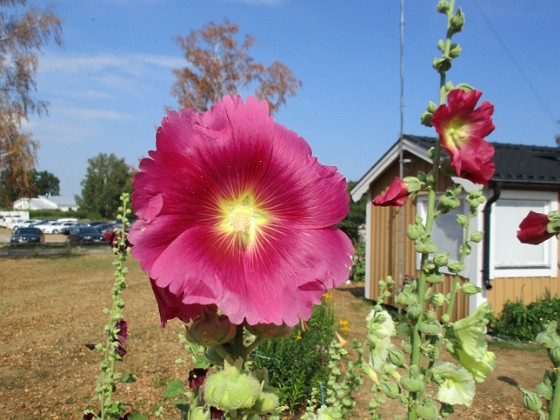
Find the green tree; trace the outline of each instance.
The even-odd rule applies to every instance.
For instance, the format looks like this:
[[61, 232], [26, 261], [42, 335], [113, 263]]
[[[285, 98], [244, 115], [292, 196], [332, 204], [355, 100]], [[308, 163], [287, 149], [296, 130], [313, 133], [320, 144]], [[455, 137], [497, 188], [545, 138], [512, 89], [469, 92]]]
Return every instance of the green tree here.
[[43, 171], [31, 170], [30, 178], [32, 179], [32, 188], [34, 191], [35, 195], [60, 195], [60, 181], [58, 177], [51, 173], [47, 171]]
[[256, 97], [268, 100], [270, 113], [274, 113], [285, 103], [287, 97], [296, 95], [298, 89], [302, 87], [302, 82], [297, 79], [291, 69], [278, 60], [267, 67], [257, 62], [249, 54], [249, 50], [258, 41], [252, 36], [247, 34], [240, 45], [236, 39], [240, 27], [226, 19], [221, 25], [211, 22], [199, 30], [193, 31], [185, 38], [179, 36], [175, 39], [183, 51], [188, 66], [174, 71], [176, 81], [172, 88], [172, 93], [178, 100], [181, 107], [193, 108], [202, 113], [225, 95], [233, 95], [239, 91], [254, 88]]
[[10, 207], [14, 199], [32, 195], [32, 184], [29, 171], [35, 167], [38, 143], [30, 133], [22, 130], [21, 125], [32, 113], [40, 115], [46, 112], [47, 103], [32, 97], [37, 88], [34, 78], [38, 67], [38, 54], [43, 46], [52, 38], [61, 46], [61, 19], [56, 15], [51, 7], [40, 9], [36, 7], [26, 7], [26, 0], [0, 0], [0, 169], [3, 183], [10, 183], [0, 191], [4, 204]]
[[[347, 217], [338, 224], [338, 227], [345, 232], [354, 243], [361, 242], [359, 232], [365, 223], [366, 213], [366, 198], [365, 194], [358, 202], [354, 202], [350, 197], [350, 209]], [[354, 181], [348, 181], [348, 193], [353, 189], [357, 182]]]
[[29, 181], [29, 186], [26, 190], [27, 194], [23, 196], [22, 192], [17, 183], [10, 182], [11, 172], [7, 171], [0, 171], [0, 208], [10, 208], [13, 202], [22, 197], [34, 197], [38, 195], [56, 195], [60, 194], [60, 180], [53, 174], [47, 171], [37, 171], [33, 169], [24, 173], [20, 171], [15, 172], [19, 178], [26, 177]]
[[95, 157], [88, 159], [88, 166], [85, 178], [81, 181], [82, 189], [82, 193], [81, 197], [76, 197], [77, 203], [80, 207], [80, 210], [85, 210], [91, 215], [95, 215], [103, 218], [110, 219], [116, 216], [120, 202], [120, 195], [124, 192], [131, 192], [132, 177], [134, 172], [133, 168], [126, 164], [125, 159], [119, 159], [113, 154], [101, 153]]

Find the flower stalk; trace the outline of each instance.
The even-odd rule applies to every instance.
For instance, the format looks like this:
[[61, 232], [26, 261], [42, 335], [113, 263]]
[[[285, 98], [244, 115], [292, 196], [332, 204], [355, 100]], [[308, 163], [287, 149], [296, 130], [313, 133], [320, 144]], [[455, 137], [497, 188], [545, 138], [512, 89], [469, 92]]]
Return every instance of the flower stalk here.
[[103, 352], [103, 358], [100, 364], [100, 373], [96, 385], [96, 397], [100, 404], [99, 414], [87, 409], [84, 415], [88, 418], [98, 418], [102, 419], [113, 418], [125, 413], [121, 403], [113, 401], [113, 393], [116, 389], [115, 384], [120, 378], [120, 374], [115, 373], [116, 360], [121, 360], [126, 352], [122, 346], [127, 337], [127, 326], [122, 314], [125, 304], [122, 293], [126, 286], [126, 275], [128, 271], [126, 261], [130, 250], [127, 244], [126, 230], [129, 225], [128, 216], [131, 212], [129, 205], [130, 195], [124, 192], [121, 196], [122, 205], [119, 209], [120, 214], [116, 217], [121, 220], [122, 226], [116, 245], [113, 249], [115, 256], [113, 263], [115, 267], [115, 279], [112, 291], [112, 307], [103, 311], [109, 315], [109, 320], [105, 328], [107, 337], [105, 345], [97, 344], [95, 348]]

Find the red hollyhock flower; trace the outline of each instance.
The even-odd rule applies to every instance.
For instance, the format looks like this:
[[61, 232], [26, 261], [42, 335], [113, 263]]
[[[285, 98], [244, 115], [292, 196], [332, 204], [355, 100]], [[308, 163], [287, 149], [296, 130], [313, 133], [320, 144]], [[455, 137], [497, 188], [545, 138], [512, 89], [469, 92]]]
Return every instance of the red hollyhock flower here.
[[190, 390], [191, 389], [197, 389], [202, 387], [205, 381], [206, 376], [208, 369], [200, 368], [195, 368], [189, 372], [188, 381]]
[[117, 340], [118, 344], [115, 348], [115, 352], [121, 356], [121, 359], [126, 354], [126, 350], [123, 346], [125, 342], [127, 339], [127, 322], [121, 319], [116, 324], [116, 328], [120, 329], [119, 330], [116, 335]]
[[407, 188], [408, 184], [402, 179], [398, 177], [395, 177], [391, 185], [386, 193], [382, 195], [376, 197], [372, 203], [376, 206], [402, 206], [405, 202], [409, 195], [408, 189]]
[[555, 236], [555, 233], [549, 233], [547, 230], [547, 225], [549, 222], [548, 215], [531, 211], [530, 211], [520, 224], [519, 229], [517, 233], [517, 237], [520, 242], [530, 244], [537, 245]]
[[492, 145], [483, 139], [495, 129], [491, 116], [493, 112], [493, 105], [485, 100], [476, 110], [475, 107], [482, 93], [477, 90], [466, 92], [461, 89], [456, 89], [449, 92], [447, 99], [447, 105], [443, 104], [433, 114], [432, 123], [440, 137], [440, 144], [447, 151], [451, 158], [451, 166], [455, 168], [457, 176], [464, 178], [479, 184], [486, 184], [492, 177], [495, 171], [495, 164], [492, 160], [494, 155], [494, 149]]
[[322, 166], [312, 155], [308, 144], [295, 133], [278, 124], [269, 116], [267, 103], [249, 97], [245, 104], [240, 97], [226, 96], [202, 116], [193, 110], [168, 113], [157, 133], [156, 149], [140, 162], [140, 172], [135, 175], [132, 202], [135, 213], [139, 218], [130, 230], [129, 239], [133, 246], [132, 253], [150, 277], [159, 306], [162, 325], [175, 316], [186, 322], [201, 314], [204, 306], [215, 305], [234, 323], [292, 325], [310, 317], [314, 304], [319, 304], [325, 291], [347, 281], [353, 248], [347, 236], [334, 226], [348, 213], [347, 183], [334, 167]]

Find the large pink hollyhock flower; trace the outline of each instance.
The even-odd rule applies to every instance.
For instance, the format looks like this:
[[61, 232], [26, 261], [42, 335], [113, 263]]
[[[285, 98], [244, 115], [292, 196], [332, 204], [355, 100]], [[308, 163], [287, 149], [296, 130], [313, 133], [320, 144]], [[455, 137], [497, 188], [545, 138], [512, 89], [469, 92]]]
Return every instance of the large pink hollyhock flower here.
[[376, 206], [403, 206], [403, 205], [408, 197], [409, 196], [408, 185], [404, 180], [398, 177], [395, 177], [387, 192], [386, 193], [376, 197], [372, 203]]
[[495, 171], [495, 165], [493, 161], [494, 149], [491, 144], [484, 140], [495, 128], [491, 118], [494, 109], [492, 104], [485, 100], [476, 110], [475, 107], [482, 93], [477, 90], [466, 92], [461, 89], [456, 89], [449, 92], [447, 99], [447, 105], [443, 104], [437, 108], [432, 117], [432, 123], [440, 137], [440, 144], [447, 151], [451, 158], [451, 166], [455, 168], [457, 176], [479, 184], [486, 184], [492, 177]]
[[547, 225], [549, 222], [548, 216], [546, 214], [530, 211], [526, 217], [522, 221], [519, 226], [519, 229], [517, 233], [517, 237], [520, 242], [530, 244], [537, 245], [555, 236], [555, 233], [549, 233], [547, 230]]
[[322, 166], [312, 155], [308, 144], [295, 133], [274, 122], [268, 113], [268, 105], [251, 97], [244, 103], [240, 97], [225, 97], [202, 116], [193, 110], [168, 113], [157, 133], [156, 149], [140, 162], [140, 172], [135, 175], [132, 202], [135, 213], [138, 217], [129, 234], [133, 255], [149, 275], [159, 306], [162, 324], [175, 316], [186, 322], [201, 314], [205, 306], [214, 305], [234, 323], [293, 325], [311, 316], [313, 304], [319, 304], [325, 291], [347, 281], [353, 248], [347, 236], [334, 226], [348, 213], [347, 183], [334, 167]]

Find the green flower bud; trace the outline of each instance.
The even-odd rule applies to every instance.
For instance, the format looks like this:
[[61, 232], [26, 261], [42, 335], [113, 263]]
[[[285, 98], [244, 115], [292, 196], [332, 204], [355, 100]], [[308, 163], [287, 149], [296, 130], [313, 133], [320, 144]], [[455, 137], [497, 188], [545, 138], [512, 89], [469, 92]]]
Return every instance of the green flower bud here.
[[445, 314], [443, 314], [441, 318], [441, 321], [445, 324], [447, 324], [450, 320], [450, 319], [449, 315]]
[[431, 284], [442, 283], [444, 279], [442, 274], [438, 272], [434, 272], [427, 276], [426, 281]]
[[409, 376], [402, 376], [400, 382], [401, 384], [407, 391], [412, 392], [419, 392], [423, 391], [424, 387], [424, 384], [422, 379], [417, 377], [418, 378], [414, 378]]
[[445, 73], [449, 71], [451, 69], [452, 65], [452, 61], [450, 57], [442, 56], [441, 57], [434, 59], [432, 65], [439, 73]]
[[470, 205], [471, 207], [476, 208], [478, 207], [486, 201], [486, 199], [482, 193], [481, 191], [471, 191], [467, 196], [466, 200]]
[[437, 47], [443, 54], [445, 51], [445, 44], [446, 44], [444, 40], [440, 39], [438, 42]]
[[540, 383], [539, 383], [536, 388], [536, 393], [540, 395], [547, 400], [551, 401], [553, 393], [552, 385], [550, 381], [544, 381]]
[[454, 89], [454, 86], [452, 82], [450, 81], [448, 82], [444, 85], [444, 87], [447, 93], [448, 92], [449, 92]]
[[413, 353], [412, 352], [412, 346], [410, 342], [404, 342], [402, 345], [402, 349], [404, 353], [409, 354]]
[[411, 305], [416, 302], [417, 298], [415, 294], [410, 293], [402, 292], [397, 295], [397, 303], [401, 306], [407, 306]]
[[392, 287], [394, 285], [395, 281], [391, 276], [387, 276], [385, 280], [387, 284], [388, 287]]
[[379, 387], [382, 392], [390, 399], [394, 399], [398, 398], [401, 392], [400, 388], [397, 383], [389, 381], [381, 381]]
[[216, 309], [205, 309], [203, 314], [197, 317], [190, 326], [187, 326], [186, 336], [189, 341], [207, 347], [220, 345], [229, 342], [235, 337], [237, 329], [237, 325], [232, 324], [225, 315], [218, 315]]
[[459, 226], [463, 226], [464, 227], [468, 223], [468, 219], [467, 216], [463, 215], [464, 214], [460, 214], [456, 216], [456, 221]]
[[455, 15], [450, 19], [448, 31], [448, 35], [451, 35], [457, 33], [461, 31], [464, 25], [464, 16], [461, 8], [458, 8], [458, 9]]
[[449, 54], [451, 58], [456, 58], [461, 55], [462, 50], [461, 46], [458, 44], [451, 44]]
[[207, 403], [222, 410], [228, 410], [249, 409], [254, 405], [261, 394], [261, 386], [257, 379], [252, 376], [246, 374], [242, 374], [235, 365], [233, 366], [226, 364], [225, 369], [207, 377], [204, 386], [204, 394]]
[[446, 252], [439, 252], [435, 254], [433, 260], [436, 266], [440, 267], [446, 265], [448, 261], [448, 253]]
[[548, 351], [549, 357], [552, 362], [556, 368], [560, 367], [560, 346], [555, 346]]
[[383, 280], [379, 280], [378, 283], [380, 289], [384, 289], [386, 286], [386, 282]]
[[430, 309], [431, 310], [426, 311], [425, 316], [425, 320], [430, 321], [434, 321], [436, 318], [436, 314], [434, 310]]
[[419, 327], [420, 331], [429, 336], [436, 336], [442, 333], [442, 327], [438, 321], [434, 320], [435, 321], [427, 321], [421, 322]]
[[415, 240], [415, 246], [416, 252], [423, 254], [427, 254], [436, 252], [437, 251], [437, 247], [430, 237], [426, 236], [427, 237], [421, 237]]
[[414, 224], [410, 224], [412, 225], [409, 225], [407, 231], [407, 235], [409, 239], [414, 241], [418, 239], [421, 235], [423, 233], [423, 229], [421, 229], [418, 225]]
[[472, 251], [472, 247], [468, 243], [464, 243], [460, 246], [459, 250], [462, 255], [470, 255]]
[[433, 262], [429, 262], [427, 261], [422, 267], [423, 271], [427, 273], [433, 272], [436, 268], [436, 266]]
[[405, 362], [404, 354], [395, 346], [390, 346], [388, 350], [388, 358], [389, 362], [398, 367], [400, 367], [404, 366]]
[[419, 318], [422, 313], [423, 313], [423, 309], [421, 305], [416, 302], [407, 307], [407, 317], [414, 320]]
[[429, 303], [435, 306], [443, 306], [443, 305], [445, 302], [445, 296], [441, 293], [434, 293], [430, 295], [429, 299]]
[[450, 272], [457, 274], [464, 270], [464, 266], [458, 261], [450, 261], [447, 266]]
[[447, 14], [450, 8], [450, 4], [448, 0], [440, 0], [437, 5], [437, 10], [438, 12], [443, 14]]
[[442, 213], [446, 213], [450, 210], [457, 208], [460, 206], [460, 200], [453, 194], [449, 192], [447, 192], [442, 196], [441, 196], [439, 201], [438, 204], [438, 210], [442, 212]]
[[474, 295], [480, 293], [482, 293], [482, 289], [469, 282], [465, 282], [461, 287], [463, 292], [467, 295]]
[[542, 401], [540, 396], [539, 395], [527, 390], [523, 388], [520, 388], [520, 389], [523, 394], [525, 407], [526, 406], [530, 411], [537, 412], [542, 408]]
[[420, 180], [417, 178], [412, 176], [408, 176], [403, 179], [403, 180], [407, 185], [407, 191], [410, 193], [416, 193], [420, 191], [422, 186]]
[[259, 337], [270, 339], [279, 339], [289, 337], [292, 331], [292, 327], [290, 327], [285, 324], [279, 326], [274, 324], [258, 324], [254, 325], [245, 325], [248, 331], [255, 335]]
[[481, 242], [484, 236], [484, 232], [480, 231], [475, 231], [470, 234], [470, 240], [475, 243], [477, 243]]
[[439, 418], [439, 416], [437, 408], [430, 400], [424, 402], [424, 404], [418, 406], [417, 409], [417, 413], [420, 418], [428, 420], [435, 420]]
[[261, 394], [252, 408], [252, 410], [257, 412], [260, 414], [267, 414], [272, 412], [278, 407], [279, 403], [279, 398], [276, 392], [272, 388], [266, 387]]
[[425, 111], [427, 112], [422, 113], [420, 119], [421, 124], [427, 127], [432, 127], [432, 123], [431, 123], [433, 115], [434, 114], [429, 112]]
[[427, 108], [428, 112], [435, 112], [438, 107], [437, 104], [430, 100]]

